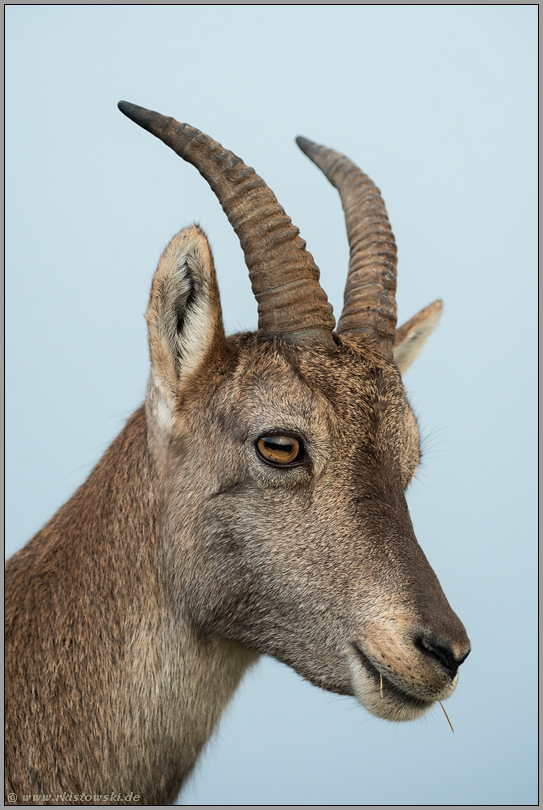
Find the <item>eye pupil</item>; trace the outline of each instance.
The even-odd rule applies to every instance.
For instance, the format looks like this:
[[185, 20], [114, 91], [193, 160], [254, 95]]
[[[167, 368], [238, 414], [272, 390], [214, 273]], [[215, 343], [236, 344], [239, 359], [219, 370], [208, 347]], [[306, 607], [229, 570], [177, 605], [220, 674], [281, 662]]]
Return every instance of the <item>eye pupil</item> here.
[[290, 454], [293, 449], [293, 443], [291, 442], [277, 441], [273, 439], [264, 439], [264, 445], [266, 449], [272, 452], [276, 452]]
[[261, 437], [257, 443], [257, 448], [260, 455], [264, 460], [273, 464], [282, 465], [288, 465], [301, 460], [301, 444], [295, 437], [277, 435]]

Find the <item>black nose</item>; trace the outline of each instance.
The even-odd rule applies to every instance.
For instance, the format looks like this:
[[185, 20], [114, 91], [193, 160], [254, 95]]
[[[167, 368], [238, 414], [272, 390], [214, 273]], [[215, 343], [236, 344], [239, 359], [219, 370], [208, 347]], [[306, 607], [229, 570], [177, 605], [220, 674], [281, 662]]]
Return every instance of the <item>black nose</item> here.
[[451, 677], [455, 676], [460, 665], [465, 661], [472, 648], [465, 649], [460, 653], [456, 653], [449, 643], [437, 636], [420, 636], [416, 642], [416, 646], [427, 655], [432, 656]]

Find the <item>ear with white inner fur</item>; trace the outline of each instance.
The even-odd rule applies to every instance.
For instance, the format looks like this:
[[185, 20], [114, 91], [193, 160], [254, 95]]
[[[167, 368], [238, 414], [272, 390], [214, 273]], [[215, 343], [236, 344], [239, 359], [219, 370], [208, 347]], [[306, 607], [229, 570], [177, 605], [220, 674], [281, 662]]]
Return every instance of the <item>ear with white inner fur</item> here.
[[441, 314], [443, 305], [441, 300], [436, 300], [418, 313], [395, 331], [394, 359], [402, 374], [404, 373], [418, 355], [423, 345], [436, 326]]
[[222, 350], [225, 338], [219, 294], [212, 255], [206, 236], [197, 225], [183, 230], [174, 237], [166, 248], [160, 260], [153, 280], [148, 309], [146, 314], [151, 362], [151, 384], [159, 389], [163, 415], [165, 406], [170, 415], [173, 411], [183, 386], [189, 376], [201, 368], [207, 357]]

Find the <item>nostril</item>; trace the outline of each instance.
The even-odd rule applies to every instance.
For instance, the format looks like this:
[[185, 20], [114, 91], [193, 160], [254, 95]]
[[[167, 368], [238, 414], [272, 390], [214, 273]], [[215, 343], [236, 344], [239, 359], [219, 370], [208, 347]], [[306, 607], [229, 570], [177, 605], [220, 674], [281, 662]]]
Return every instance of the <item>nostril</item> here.
[[432, 644], [424, 641], [422, 643], [425, 650], [437, 659], [444, 669], [446, 669], [454, 675], [458, 668], [458, 666], [455, 661], [453, 653], [446, 645], [435, 643]]
[[427, 654], [428, 654], [438, 661], [442, 668], [446, 670], [448, 674], [454, 677], [459, 667], [465, 660], [469, 654], [470, 650], [458, 657], [448, 643], [437, 637], [420, 637], [416, 642], [416, 646]]

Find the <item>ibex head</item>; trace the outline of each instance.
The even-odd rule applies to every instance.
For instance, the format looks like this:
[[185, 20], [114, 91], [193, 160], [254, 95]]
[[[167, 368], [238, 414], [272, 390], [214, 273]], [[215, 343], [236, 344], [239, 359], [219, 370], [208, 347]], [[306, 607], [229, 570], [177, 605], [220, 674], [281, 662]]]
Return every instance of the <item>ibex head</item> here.
[[215, 193], [241, 242], [259, 312], [258, 332], [225, 337], [213, 260], [205, 234], [196, 226], [181, 231], [165, 249], [154, 278], [147, 315], [152, 370], [147, 403], [149, 431], [166, 489], [165, 549], [168, 599], [203, 635], [229, 639], [287, 663], [312, 683], [340, 694], [354, 695], [375, 715], [393, 720], [415, 719], [455, 690], [458, 668], [471, 649], [463, 625], [452, 610], [414, 534], [404, 494], [420, 459], [418, 428], [400, 377], [438, 320], [441, 304], [436, 302], [396, 330], [396, 247], [383, 202], [376, 186], [347, 157], [301, 138], [297, 143], [339, 190], [345, 211], [350, 250], [350, 263], [343, 311], [336, 332], [331, 307], [319, 283], [319, 271], [298, 232], [264, 181], [238, 158], [196, 128], [122, 101], [120, 110], [163, 141], [200, 171]]

